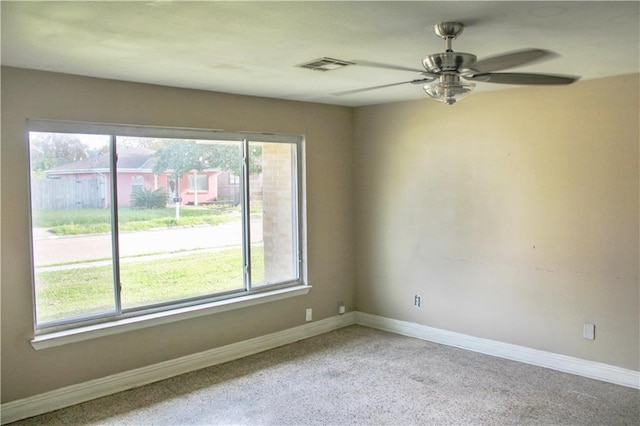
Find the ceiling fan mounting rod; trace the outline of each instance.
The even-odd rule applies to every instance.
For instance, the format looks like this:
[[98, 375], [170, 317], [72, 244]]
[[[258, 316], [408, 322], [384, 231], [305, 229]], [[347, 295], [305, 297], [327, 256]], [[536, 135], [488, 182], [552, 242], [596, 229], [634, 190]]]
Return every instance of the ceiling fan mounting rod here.
[[455, 38], [453, 37], [448, 37], [445, 39], [446, 47], [446, 52], [453, 52], [452, 47], [452, 40]]

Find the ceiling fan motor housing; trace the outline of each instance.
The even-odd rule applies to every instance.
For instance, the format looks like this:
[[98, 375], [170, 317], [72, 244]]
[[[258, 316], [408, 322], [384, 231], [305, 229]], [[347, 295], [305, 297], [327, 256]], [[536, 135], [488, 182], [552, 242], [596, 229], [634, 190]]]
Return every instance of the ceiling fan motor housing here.
[[473, 64], [477, 61], [477, 57], [473, 54], [458, 52], [444, 52], [429, 55], [423, 58], [422, 62], [424, 67], [427, 72], [436, 74], [444, 72], [457, 72], [461, 70], [470, 69]]

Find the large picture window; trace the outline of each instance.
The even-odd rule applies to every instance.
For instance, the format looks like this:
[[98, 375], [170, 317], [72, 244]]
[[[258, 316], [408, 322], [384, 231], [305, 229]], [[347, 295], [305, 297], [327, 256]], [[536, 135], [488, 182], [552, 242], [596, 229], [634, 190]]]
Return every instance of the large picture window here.
[[[34, 300], [36, 328], [42, 330], [71, 328], [82, 325], [225, 300], [304, 284], [303, 205], [303, 138], [297, 135], [237, 134], [195, 129], [175, 129], [29, 120], [30, 180]], [[238, 176], [239, 193], [229, 194], [228, 176]]]

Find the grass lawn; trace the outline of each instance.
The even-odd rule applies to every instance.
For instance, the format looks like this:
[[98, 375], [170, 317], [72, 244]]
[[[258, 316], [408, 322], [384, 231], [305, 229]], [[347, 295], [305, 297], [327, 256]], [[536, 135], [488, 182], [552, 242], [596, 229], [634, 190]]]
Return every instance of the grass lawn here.
[[[180, 219], [175, 221], [175, 208], [144, 209], [120, 208], [118, 212], [119, 231], [140, 231], [154, 228], [208, 224], [215, 225], [239, 219], [240, 208], [227, 205], [219, 206], [181, 206], [180, 211]], [[63, 210], [33, 210], [33, 226], [39, 228], [47, 228], [50, 232], [60, 235], [74, 235], [111, 232], [111, 209], [65, 209]]]
[[[121, 264], [122, 306], [125, 309], [236, 290], [243, 289], [242, 256], [240, 249], [229, 249], [221, 251], [198, 253], [150, 261], [140, 261]], [[37, 310], [39, 323], [60, 319], [114, 310], [114, 292], [111, 266], [98, 266], [37, 273]], [[263, 249], [259, 247], [252, 247], [252, 282], [262, 282], [264, 278], [264, 266]]]

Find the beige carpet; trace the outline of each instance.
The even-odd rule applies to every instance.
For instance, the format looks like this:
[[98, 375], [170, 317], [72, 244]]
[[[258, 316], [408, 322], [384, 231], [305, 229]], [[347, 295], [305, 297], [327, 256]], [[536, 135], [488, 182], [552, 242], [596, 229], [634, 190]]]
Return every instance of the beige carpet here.
[[489, 424], [557, 424], [640, 425], [640, 391], [602, 382], [358, 326], [352, 326], [313, 338], [231, 362], [85, 403], [16, 423], [22, 425], [98, 424], [113, 425], [341, 425], [364, 424], [376, 425]]

